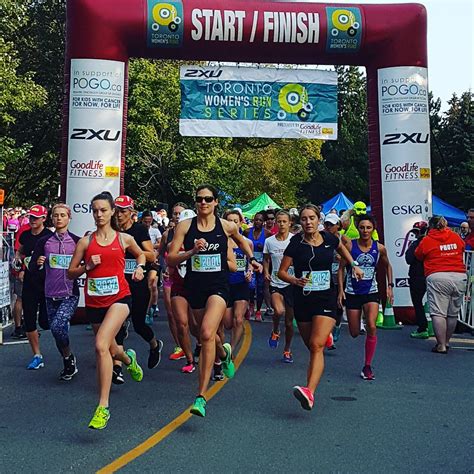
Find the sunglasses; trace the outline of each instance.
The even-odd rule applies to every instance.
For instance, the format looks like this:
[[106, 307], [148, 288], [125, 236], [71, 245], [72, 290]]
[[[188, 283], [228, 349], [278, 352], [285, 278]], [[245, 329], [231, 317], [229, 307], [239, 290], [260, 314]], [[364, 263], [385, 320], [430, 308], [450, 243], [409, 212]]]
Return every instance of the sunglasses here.
[[267, 220], [275, 220], [275, 217], [267, 217]]
[[196, 196], [195, 201], [197, 203], [204, 203], [202, 202], [210, 203], [214, 201], [216, 199], [212, 196]]

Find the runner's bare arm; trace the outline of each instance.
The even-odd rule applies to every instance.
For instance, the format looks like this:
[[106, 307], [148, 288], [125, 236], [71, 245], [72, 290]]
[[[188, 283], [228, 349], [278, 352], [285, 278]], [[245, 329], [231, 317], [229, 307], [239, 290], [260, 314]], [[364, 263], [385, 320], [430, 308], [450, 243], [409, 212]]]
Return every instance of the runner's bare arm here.
[[252, 266], [256, 271], [261, 272], [263, 268], [262, 265], [255, 260], [254, 259], [253, 251], [249, 244], [248, 240], [242, 236], [239, 232], [237, 227], [235, 223], [231, 222], [221, 219], [222, 224], [225, 231], [228, 237], [232, 238], [234, 241], [245, 254], [248, 258]]
[[[123, 233], [121, 233], [121, 238], [124, 245], [124, 249], [132, 254], [136, 259], [138, 265], [145, 265], [147, 260], [145, 254], [131, 235]], [[150, 243], [151, 246], [151, 240]]]
[[[350, 240], [346, 247], [341, 241], [336, 250], [341, 257], [340, 269], [342, 265], [350, 264], [354, 268], [352, 269], [355, 279], [359, 280], [363, 278], [364, 274], [363, 270], [359, 267], [354, 265], [354, 260], [351, 255], [350, 250], [352, 248], [352, 244]], [[347, 246], [351, 248], [348, 249]], [[339, 280], [339, 275], [338, 278]]]
[[185, 236], [189, 230], [192, 221], [188, 219], [176, 225], [174, 236], [169, 248], [169, 252], [167, 257], [168, 265], [171, 266], [177, 266], [183, 262], [188, 259], [193, 255], [199, 252], [203, 246], [199, 244], [204, 239], [199, 239], [195, 244], [194, 248], [188, 251], [183, 253], [179, 253], [181, 248], [183, 245]]
[[144, 241], [142, 242], [143, 250], [142, 250], [145, 256], [146, 260], [146, 262], [153, 263], [156, 259], [156, 257], [152, 243], [150, 239], [149, 241]]
[[303, 277], [299, 278], [295, 276], [290, 275], [288, 272], [289, 267], [293, 265], [293, 259], [286, 255], [284, 255], [281, 262], [279, 270], [277, 275], [279, 279], [288, 283], [298, 286], [303, 287], [307, 284], [309, 280]]
[[264, 270], [263, 271], [265, 280], [270, 281], [271, 279], [270, 273], [269, 271], [271, 258], [270, 254], [264, 254], [263, 267]]
[[394, 300], [393, 291], [392, 284], [393, 286], [393, 270], [388, 258], [388, 254], [386, 248], [382, 244], [378, 243], [378, 247], [380, 255], [380, 263], [385, 270], [387, 279], [387, 298], [392, 305]]
[[86, 264], [82, 261], [84, 260], [85, 252], [89, 244], [89, 236], [85, 236], [87, 237], [83, 237], [78, 241], [67, 272], [67, 278], [73, 280], [79, 277], [86, 272]]

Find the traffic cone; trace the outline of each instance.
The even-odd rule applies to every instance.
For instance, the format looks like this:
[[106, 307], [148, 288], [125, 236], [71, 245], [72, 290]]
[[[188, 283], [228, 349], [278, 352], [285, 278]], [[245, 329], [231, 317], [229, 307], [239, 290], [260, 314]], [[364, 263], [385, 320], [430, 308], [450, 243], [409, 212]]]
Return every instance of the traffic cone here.
[[403, 326], [397, 324], [395, 320], [394, 311], [392, 306], [388, 300], [387, 301], [383, 320], [383, 324], [380, 329], [401, 329], [402, 327]]
[[384, 320], [383, 309], [382, 305], [383, 304], [379, 303], [379, 308], [377, 317], [376, 322], [376, 327], [383, 327]]
[[427, 320], [428, 324], [427, 329], [429, 336], [430, 337], [434, 337], [435, 335], [433, 328], [433, 325], [432, 320], [430, 316], [429, 304], [427, 300], [424, 305], [424, 308], [425, 316]]

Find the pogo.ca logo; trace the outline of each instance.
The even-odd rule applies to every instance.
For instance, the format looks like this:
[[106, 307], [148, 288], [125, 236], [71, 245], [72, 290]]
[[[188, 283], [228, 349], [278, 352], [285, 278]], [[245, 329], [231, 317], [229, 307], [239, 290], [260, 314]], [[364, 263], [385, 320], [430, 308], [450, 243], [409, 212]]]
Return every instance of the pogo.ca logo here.
[[310, 114], [313, 110], [313, 106], [309, 101], [309, 95], [306, 88], [300, 84], [287, 84], [281, 88], [278, 98], [279, 105], [281, 108], [278, 112], [276, 117], [280, 120], [286, 120], [289, 113], [291, 115], [295, 114], [300, 121], [308, 121]]
[[350, 52], [359, 50], [361, 39], [362, 20], [360, 10], [354, 7], [339, 8], [335, 7], [326, 7], [327, 17], [327, 51], [338, 52]]

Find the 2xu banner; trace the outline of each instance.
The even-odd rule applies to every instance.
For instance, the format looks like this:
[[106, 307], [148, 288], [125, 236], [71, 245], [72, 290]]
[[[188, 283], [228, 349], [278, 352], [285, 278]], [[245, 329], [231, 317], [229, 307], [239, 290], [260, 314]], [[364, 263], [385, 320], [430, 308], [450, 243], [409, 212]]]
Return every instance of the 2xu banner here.
[[291, 69], [236, 67], [216, 67], [182, 66], [180, 70], [182, 105], [181, 103], [180, 133], [185, 136], [292, 138], [320, 139], [337, 140], [337, 74], [331, 71]]
[[94, 227], [90, 205], [90, 201], [93, 196], [105, 190], [111, 192], [114, 197], [120, 193], [120, 176], [121, 164], [124, 88], [124, 63], [116, 61], [89, 59], [71, 59], [68, 146], [67, 187], [67, 202], [72, 210], [71, 230], [81, 236], [88, 230]]
[[411, 230], [415, 222], [428, 219], [432, 212], [431, 173], [430, 160], [430, 134], [428, 108], [428, 92], [427, 69], [419, 67], [392, 67], [378, 70], [378, 93], [380, 132], [383, 207], [385, 244], [393, 267], [395, 288], [395, 306], [412, 306], [409, 290], [408, 267], [405, 261], [406, 250], [415, 237]]

